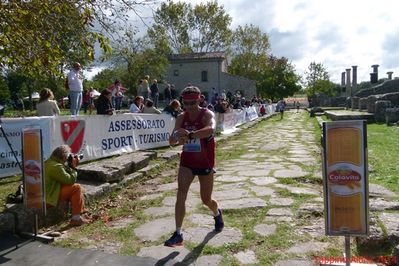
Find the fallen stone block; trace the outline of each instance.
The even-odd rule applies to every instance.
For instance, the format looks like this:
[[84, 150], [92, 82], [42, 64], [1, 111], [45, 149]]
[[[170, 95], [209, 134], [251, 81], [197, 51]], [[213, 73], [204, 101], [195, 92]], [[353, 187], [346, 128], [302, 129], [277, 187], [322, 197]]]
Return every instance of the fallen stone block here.
[[125, 154], [123, 155], [89, 163], [79, 166], [78, 167], [78, 179], [84, 180], [106, 182], [117, 182], [123, 179], [124, 175], [126, 175], [139, 170], [147, 166], [150, 160], [157, 157], [155, 152], [135, 152], [133, 153]]

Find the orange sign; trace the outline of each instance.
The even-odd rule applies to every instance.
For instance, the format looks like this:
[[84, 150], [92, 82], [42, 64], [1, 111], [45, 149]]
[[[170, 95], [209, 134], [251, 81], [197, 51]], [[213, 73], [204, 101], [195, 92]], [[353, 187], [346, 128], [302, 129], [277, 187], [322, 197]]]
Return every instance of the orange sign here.
[[22, 130], [22, 143], [23, 165], [24, 187], [24, 202], [26, 207], [29, 208], [45, 211], [45, 198], [43, 167], [42, 144], [41, 128], [27, 128]]
[[326, 235], [368, 235], [368, 191], [367, 168], [367, 154], [366, 125], [365, 121], [339, 121], [337, 122], [323, 122], [323, 163], [325, 211], [326, 225]]

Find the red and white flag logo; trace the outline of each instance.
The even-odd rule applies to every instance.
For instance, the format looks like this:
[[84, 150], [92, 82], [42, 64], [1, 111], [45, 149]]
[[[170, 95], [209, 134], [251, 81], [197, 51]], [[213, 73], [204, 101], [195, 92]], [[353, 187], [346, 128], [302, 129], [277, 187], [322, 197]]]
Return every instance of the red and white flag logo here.
[[65, 143], [66, 144], [71, 147], [71, 151], [74, 153], [78, 153], [82, 145], [84, 137], [85, 125], [85, 121], [83, 120], [79, 120], [75, 121], [65, 121], [61, 122], [61, 131], [63, 139]]

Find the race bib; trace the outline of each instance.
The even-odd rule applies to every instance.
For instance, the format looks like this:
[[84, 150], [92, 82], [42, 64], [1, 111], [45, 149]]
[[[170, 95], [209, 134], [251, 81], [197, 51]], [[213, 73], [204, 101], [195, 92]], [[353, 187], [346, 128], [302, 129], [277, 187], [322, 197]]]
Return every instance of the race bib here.
[[183, 151], [186, 152], [201, 152], [201, 148], [200, 139], [189, 139], [187, 143], [183, 145]]

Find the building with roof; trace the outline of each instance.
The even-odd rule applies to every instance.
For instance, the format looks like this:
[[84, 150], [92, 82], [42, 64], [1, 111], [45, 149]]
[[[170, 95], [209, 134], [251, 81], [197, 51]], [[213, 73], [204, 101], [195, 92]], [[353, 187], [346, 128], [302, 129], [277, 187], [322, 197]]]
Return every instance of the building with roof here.
[[226, 93], [229, 91], [234, 94], [238, 91], [246, 98], [252, 98], [256, 93], [256, 85], [255, 81], [239, 76], [233, 75], [228, 73], [228, 66], [226, 56], [224, 52], [209, 52], [207, 53], [173, 54], [168, 57], [170, 65], [168, 69], [166, 79], [168, 83], [173, 84], [179, 92], [190, 84], [199, 87], [201, 91], [211, 96], [212, 89], [215, 88], [216, 92], [220, 95], [224, 92]]

